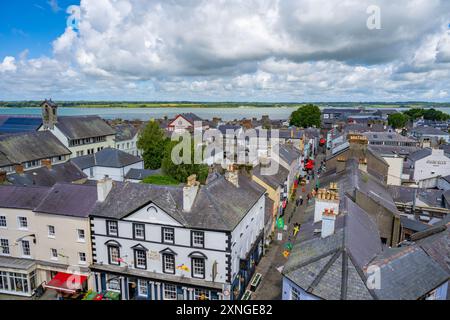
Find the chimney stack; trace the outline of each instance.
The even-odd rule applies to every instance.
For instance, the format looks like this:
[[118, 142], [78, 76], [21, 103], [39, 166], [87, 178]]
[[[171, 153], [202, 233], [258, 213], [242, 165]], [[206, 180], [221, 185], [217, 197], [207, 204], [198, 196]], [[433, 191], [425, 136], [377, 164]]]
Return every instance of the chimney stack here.
[[186, 187], [183, 188], [183, 211], [188, 212], [190, 212], [192, 208], [199, 189], [199, 185], [200, 185], [198, 181], [196, 181], [197, 177], [195, 174], [188, 177]]
[[96, 199], [100, 202], [104, 202], [112, 189], [113, 185], [113, 181], [111, 178], [107, 177], [106, 177], [103, 179], [98, 181], [97, 184], [97, 195], [98, 199]]
[[338, 213], [335, 213], [333, 209], [325, 209], [322, 216], [322, 223], [321, 238], [325, 238], [334, 234], [335, 230], [335, 225], [337, 214]]
[[51, 159], [46, 159], [41, 161], [42, 165], [46, 167], [50, 170], [52, 169], [52, 163]]
[[15, 167], [15, 172], [18, 174], [23, 174], [24, 172], [24, 166], [21, 164], [17, 165]]
[[228, 167], [228, 171], [225, 174], [225, 179], [231, 183], [236, 187], [239, 188], [239, 178], [238, 167], [237, 169], [236, 165], [231, 165]]
[[340, 199], [339, 194], [336, 190], [318, 189], [317, 195], [315, 199], [314, 218], [315, 223], [322, 221], [323, 215], [324, 210], [333, 210], [333, 212], [338, 213], [339, 209]]

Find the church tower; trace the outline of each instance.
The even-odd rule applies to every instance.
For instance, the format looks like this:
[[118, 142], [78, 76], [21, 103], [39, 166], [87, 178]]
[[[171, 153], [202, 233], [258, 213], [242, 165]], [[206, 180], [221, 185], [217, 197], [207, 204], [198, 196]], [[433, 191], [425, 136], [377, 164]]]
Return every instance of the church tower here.
[[53, 130], [55, 125], [57, 122], [57, 110], [58, 106], [50, 99], [51, 100], [46, 100], [41, 104], [42, 114], [43, 124], [44, 130]]

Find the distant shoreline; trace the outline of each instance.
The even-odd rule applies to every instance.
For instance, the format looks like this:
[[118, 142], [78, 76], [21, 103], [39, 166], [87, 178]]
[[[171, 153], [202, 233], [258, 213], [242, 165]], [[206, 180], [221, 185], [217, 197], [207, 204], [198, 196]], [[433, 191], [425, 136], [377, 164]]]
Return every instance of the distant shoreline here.
[[[55, 102], [60, 108], [101, 109], [115, 108], [122, 109], [155, 109], [182, 108], [205, 109], [211, 109], [224, 108], [231, 109], [268, 108], [297, 108], [308, 103], [230, 103], [224, 102], [220, 103], [168, 102], [105, 102], [101, 101], [97, 102], [77, 102], [67, 101], [65, 102]], [[359, 107], [374, 109], [425, 108], [450, 108], [450, 103], [412, 102], [406, 103], [382, 103], [378, 102], [368, 103], [354, 103], [350, 102], [346, 103], [341, 102], [339, 103], [313, 103], [322, 108], [361, 108]], [[0, 108], [31, 108], [29, 109], [39, 108], [40, 102], [32, 101], [4, 102], [0, 101]]]

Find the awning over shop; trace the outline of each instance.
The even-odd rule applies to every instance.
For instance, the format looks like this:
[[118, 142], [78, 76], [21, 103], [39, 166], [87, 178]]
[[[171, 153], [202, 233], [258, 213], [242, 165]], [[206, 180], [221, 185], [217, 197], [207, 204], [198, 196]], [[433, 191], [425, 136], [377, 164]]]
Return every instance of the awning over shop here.
[[311, 170], [314, 169], [314, 161], [312, 160], [308, 160], [307, 165], [306, 163], [305, 167], [307, 170]]
[[68, 293], [76, 293], [77, 291], [82, 289], [84, 282], [86, 282], [87, 278], [86, 276], [64, 273], [60, 272], [48, 283], [44, 285], [45, 288], [63, 292]]

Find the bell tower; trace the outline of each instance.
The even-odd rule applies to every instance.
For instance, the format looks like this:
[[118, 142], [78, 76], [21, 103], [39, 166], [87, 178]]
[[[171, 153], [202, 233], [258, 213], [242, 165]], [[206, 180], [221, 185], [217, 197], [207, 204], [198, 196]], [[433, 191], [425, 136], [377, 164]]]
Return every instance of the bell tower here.
[[42, 114], [43, 124], [44, 130], [53, 130], [55, 125], [57, 122], [57, 112], [58, 106], [50, 99], [51, 100], [46, 100], [41, 104]]

